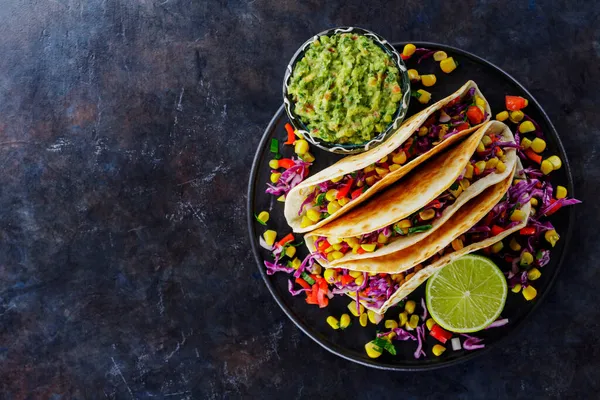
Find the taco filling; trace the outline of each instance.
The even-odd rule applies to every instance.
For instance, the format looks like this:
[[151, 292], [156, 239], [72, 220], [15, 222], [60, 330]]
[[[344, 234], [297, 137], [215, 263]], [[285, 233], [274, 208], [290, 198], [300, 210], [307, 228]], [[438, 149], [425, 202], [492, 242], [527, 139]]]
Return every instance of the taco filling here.
[[377, 162], [357, 171], [322, 182], [312, 187], [299, 209], [298, 214], [301, 218], [301, 229], [310, 226], [326, 218], [357, 198], [388, 174], [396, 170], [435, 147], [448, 138], [462, 131], [482, 123], [486, 118], [484, 109], [485, 101], [475, 94], [475, 89], [471, 88], [464, 96], [456, 98], [430, 116], [415, 132], [410, 138], [388, 155], [384, 157]]

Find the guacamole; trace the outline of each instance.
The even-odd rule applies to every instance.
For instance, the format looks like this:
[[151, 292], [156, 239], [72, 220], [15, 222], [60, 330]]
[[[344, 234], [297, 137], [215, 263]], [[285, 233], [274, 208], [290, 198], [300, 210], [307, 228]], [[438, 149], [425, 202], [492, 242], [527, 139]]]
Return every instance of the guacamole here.
[[369, 141], [385, 130], [392, 120], [402, 96], [400, 85], [400, 73], [390, 56], [370, 38], [352, 33], [343, 33], [330, 36], [322, 36], [309, 45], [303, 58], [296, 63], [287, 89], [294, 102], [294, 111], [310, 131], [312, 135], [330, 143], [347, 144], [360, 144]]

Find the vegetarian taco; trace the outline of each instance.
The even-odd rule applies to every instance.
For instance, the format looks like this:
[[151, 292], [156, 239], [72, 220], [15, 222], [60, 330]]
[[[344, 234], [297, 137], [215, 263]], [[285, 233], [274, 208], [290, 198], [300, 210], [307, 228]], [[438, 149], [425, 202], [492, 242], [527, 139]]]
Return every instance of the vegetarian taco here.
[[474, 81], [469, 81], [454, 93], [432, 105], [408, 119], [385, 143], [364, 153], [344, 158], [293, 188], [286, 196], [285, 205], [285, 218], [295, 232], [307, 232], [324, 225], [344, 214], [379, 191], [401, 178], [414, 168], [471, 133], [490, 118], [491, 112], [487, 102]]
[[348, 265], [363, 265], [362, 260], [392, 254], [423, 240], [445, 224], [465, 204], [488, 188], [502, 181], [513, 174], [517, 160], [514, 138], [509, 128], [501, 122], [493, 121], [487, 123], [458, 145], [439, 155], [381, 194], [337, 220], [305, 235], [305, 242], [310, 251], [318, 255], [324, 267], [343, 265], [352, 261], [359, 261]]

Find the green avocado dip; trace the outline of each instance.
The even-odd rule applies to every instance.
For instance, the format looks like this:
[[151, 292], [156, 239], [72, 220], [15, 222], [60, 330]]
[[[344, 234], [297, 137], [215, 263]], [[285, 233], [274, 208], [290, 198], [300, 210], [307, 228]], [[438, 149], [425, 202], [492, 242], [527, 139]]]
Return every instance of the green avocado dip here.
[[310, 131], [313, 137], [317, 137], [326, 142], [341, 144], [361, 144], [369, 141], [385, 130], [392, 120], [402, 96], [400, 85], [400, 72], [388, 54], [368, 37], [350, 33], [343, 33], [330, 36], [323, 36], [313, 42], [307, 49], [303, 58], [296, 63], [287, 89], [294, 102], [294, 111]]

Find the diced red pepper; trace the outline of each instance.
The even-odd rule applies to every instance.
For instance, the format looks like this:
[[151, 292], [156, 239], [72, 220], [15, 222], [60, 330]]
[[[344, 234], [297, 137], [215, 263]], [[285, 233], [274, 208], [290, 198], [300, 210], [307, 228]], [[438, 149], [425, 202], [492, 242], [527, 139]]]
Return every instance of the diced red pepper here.
[[279, 165], [279, 166], [284, 168], [287, 169], [295, 165], [294, 161], [288, 158], [283, 158], [279, 160], [278, 159]]
[[460, 132], [460, 131], [465, 130], [470, 128], [470, 127], [469, 123], [465, 122], [462, 122], [458, 127], [457, 125], [456, 130]]
[[355, 190], [351, 193], [351, 199], [354, 199], [360, 196], [363, 192], [365, 187], [364, 186]]
[[291, 124], [290, 123], [286, 123], [285, 126], [285, 130], [286, 128], [288, 138], [286, 142], [283, 144], [290, 145], [294, 144], [295, 140], [295, 135], [294, 130]]
[[481, 123], [484, 119], [484, 114], [479, 107], [475, 106], [469, 106], [466, 113], [467, 117], [471, 123], [471, 124], [476, 125]]
[[359, 254], [363, 254], [367, 252], [361, 247], [360, 246], [357, 250], [358, 255]]
[[294, 240], [294, 236], [293, 233], [290, 233], [287, 235], [278, 242], [277, 241], [277, 246], [281, 247], [285, 245], [285, 244]]
[[534, 227], [529, 226], [523, 228], [519, 230], [520, 235], [526, 236], [530, 236], [535, 234], [536, 232], [536, 228]]
[[538, 154], [536, 154], [533, 150], [529, 149], [528, 149], [524, 151], [524, 153], [529, 159], [538, 164], [541, 164], [542, 160], [542, 156]]
[[455, 105], [459, 103], [461, 98], [459, 97], [461, 96], [457, 96], [457, 97], [450, 101], [446, 106], [446, 107], [450, 107]]
[[493, 214], [491, 212], [487, 214], [483, 221], [483, 225], [486, 226], [490, 226], [492, 223], [493, 218]]
[[342, 284], [345, 285], [346, 285], [354, 281], [354, 278], [350, 275], [342, 275], [340, 279]]
[[510, 263], [512, 262], [514, 258], [508, 255], [505, 255], [505, 261]]
[[506, 108], [507, 110], [512, 111], [520, 110], [524, 108], [528, 105], [528, 100], [520, 96], [508, 96], [508, 94], [505, 98], [505, 102]]
[[562, 208], [562, 203], [557, 201], [556, 199], [551, 199], [550, 201], [551, 207], [546, 211], [545, 215], [548, 216], [552, 215], [553, 214], [561, 208]]
[[326, 240], [325, 240], [319, 243], [319, 249], [322, 253], [323, 252], [332, 245]]
[[354, 181], [353, 177], [352, 179], [351, 177], [348, 182], [338, 191], [336, 195], [336, 199], [340, 199], [346, 197], [351, 188]]
[[324, 308], [327, 307], [329, 300], [330, 299], [326, 296], [327, 290], [319, 290], [317, 293], [317, 301], [320, 308]]
[[411, 56], [405, 56], [404, 54], [400, 54], [400, 55], [402, 59], [403, 60], [407, 60], [411, 58]]
[[325, 290], [326, 291], [328, 290], [328, 286], [327, 282], [324, 278], [320, 277], [315, 277], [315, 280], [321, 290]]
[[436, 199], [429, 203], [429, 205], [433, 208], [438, 209], [442, 207], [442, 203], [438, 200]]
[[451, 339], [453, 335], [452, 333], [445, 330], [439, 326], [440, 325], [434, 324], [430, 331], [430, 335], [439, 341], [443, 344], [444, 344], [448, 341], [447, 340]]
[[307, 294], [306, 302], [309, 304], [318, 304], [318, 293], [319, 289], [317, 284], [316, 283], [312, 286], [311, 290], [306, 292]]
[[495, 236], [505, 231], [505, 229], [497, 225], [493, 225], [491, 229], [491, 232], [492, 236]]
[[310, 290], [311, 288], [311, 287], [304, 279], [300, 278], [296, 278], [295, 281], [295, 282], [301, 286], [305, 289]]

